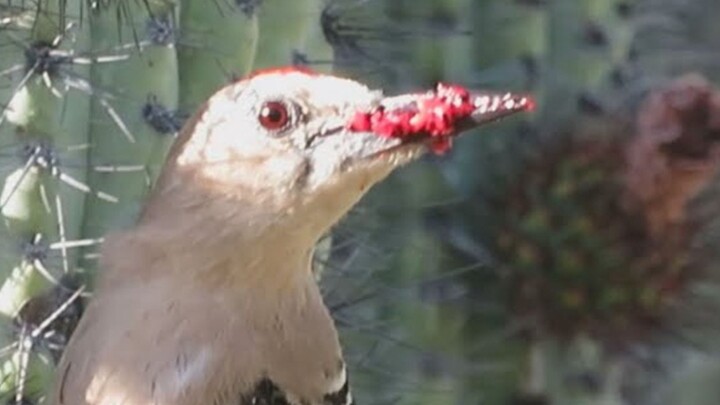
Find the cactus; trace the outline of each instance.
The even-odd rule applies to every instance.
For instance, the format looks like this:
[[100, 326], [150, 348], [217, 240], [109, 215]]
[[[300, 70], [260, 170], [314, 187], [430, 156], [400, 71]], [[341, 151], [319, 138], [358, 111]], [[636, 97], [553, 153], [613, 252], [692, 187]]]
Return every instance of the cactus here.
[[[702, 332], [676, 322], [693, 317], [695, 286], [711, 261], [696, 245], [706, 242], [708, 227], [697, 227], [699, 213], [714, 219], [711, 207], [700, 208], [689, 203], [713, 188], [712, 176], [717, 170], [713, 157], [697, 157], [698, 172], [683, 174], [671, 170], [658, 174], [653, 159], [658, 159], [662, 168], [678, 164], [694, 136], [709, 140], [716, 129], [702, 116], [714, 116], [714, 97], [709, 84], [686, 78], [667, 88], [667, 77], [688, 68], [688, 63], [672, 59], [673, 70], [644, 64], [658, 55], [647, 44], [653, 35], [638, 28], [645, 12], [650, 21], [662, 7], [643, 9], [630, 2], [621, 6], [592, 2], [516, 2], [535, 6], [537, 12], [547, 13], [548, 30], [541, 50], [538, 92], [544, 104], [534, 124], [519, 128], [514, 135], [479, 141], [487, 150], [463, 150], [445, 172], [468, 200], [467, 205], [453, 206], [451, 226], [465, 245], [450, 243], [467, 257], [468, 241], [484, 248], [498, 261], [499, 285], [505, 288], [500, 296], [511, 319], [526, 324], [518, 340], [527, 345], [526, 376], [518, 382], [521, 392], [517, 401], [563, 403], [629, 403], [625, 394], [634, 388], [617, 382], [628, 378], [638, 360], [629, 355], [629, 347], [654, 347], [667, 339], [667, 332], [712, 340], [714, 323], [704, 318]], [[646, 205], [631, 202], [643, 188], [660, 179], [669, 186], [643, 197]], [[508, 52], [515, 48], [511, 40], [487, 45]], [[475, 294], [493, 294], [493, 287], [474, 285]], [[650, 101], [642, 102], [647, 85], [653, 86]], [[658, 140], [670, 127], [677, 138]], [[579, 369], [572, 356], [587, 358]], [[701, 306], [716, 306], [711, 296]], [[699, 140], [698, 149], [712, 148]], [[471, 170], [478, 174], [457, 179]], [[686, 308], [680, 313], [670, 302]]]
[[265, 0], [259, 14], [260, 32], [258, 41], [258, 51], [254, 63], [254, 68], [261, 69], [276, 65], [304, 64], [309, 65], [314, 69], [329, 71], [331, 67], [331, 49], [322, 37], [319, 21], [323, 8], [323, 2], [318, 0], [302, 0], [290, 2], [279, 0]]
[[[108, 55], [122, 59], [114, 62], [93, 64], [89, 81], [97, 93], [91, 110], [92, 118], [89, 123], [89, 160], [88, 187], [106, 193], [119, 202], [111, 204], [102, 199], [92, 198], [87, 200], [82, 233], [86, 238], [98, 239], [108, 231], [129, 225], [136, 215], [142, 202], [158, 172], [166, 151], [179, 127], [179, 123], [161, 129], [153, 120], [152, 114], [173, 113], [177, 110], [179, 95], [179, 78], [177, 52], [175, 40], [178, 9], [171, 3], [153, 2], [150, 9], [141, 4], [129, 2], [124, 10], [128, 15], [118, 22], [114, 6], [102, 5], [90, 11], [85, 22], [90, 27], [91, 37], [90, 53], [94, 55]], [[92, 262], [84, 266], [92, 269]]]
[[[44, 260], [48, 242], [62, 243], [80, 239], [85, 195], [72, 187], [84, 183], [85, 173], [82, 168], [87, 165], [84, 151], [74, 152], [71, 148], [87, 144], [90, 97], [70, 84], [74, 75], [88, 75], [88, 66], [76, 65], [75, 52], [86, 48], [89, 37], [87, 26], [75, 26], [72, 21], [52, 18], [65, 12], [61, 7], [77, 9], [80, 1], [61, 3], [44, 1], [37, 4], [43, 11], [34, 15], [29, 11], [18, 11], [11, 24], [28, 24], [18, 30], [4, 30], [3, 34], [10, 45], [19, 48], [22, 56], [13, 61], [20, 66], [12, 72], [11, 89], [5, 102], [2, 118], [8, 153], [5, 157], [8, 169], [2, 192], [2, 212], [5, 225], [2, 231], [6, 251], [4, 257], [6, 275], [0, 292], [3, 314], [9, 318], [15, 317], [27, 299], [54, 284], [74, 263], [75, 256], [61, 247], [61, 258], [52, 262]], [[3, 370], [11, 374], [3, 376], [4, 386], [0, 388], [2, 395], [19, 400], [26, 395], [34, 397], [49, 385], [52, 363], [41, 352], [35, 355], [30, 351], [35, 340], [16, 330], [18, 340], [12, 356], [3, 362]], [[4, 327], [4, 335], [14, 333]]]
[[257, 19], [258, 3], [254, 0], [241, 0], [234, 2], [215, 1], [212, 8], [207, 3], [194, 0], [183, 0], [181, 4], [180, 24], [181, 36], [178, 53], [179, 67], [180, 93], [179, 105], [181, 109], [194, 110], [216, 89], [231, 79], [241, 77], [251, 69], [256, 53], [259, 29]]

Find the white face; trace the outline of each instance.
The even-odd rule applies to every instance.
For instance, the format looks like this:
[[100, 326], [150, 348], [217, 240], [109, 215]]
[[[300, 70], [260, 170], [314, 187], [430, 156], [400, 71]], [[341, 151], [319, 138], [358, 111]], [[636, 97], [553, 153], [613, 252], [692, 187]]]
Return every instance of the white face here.
[[252, 194], [254, 200], [278, 209], [303, 206], [338, 211], [336, 215], [342, 215], [374, 184], [382, 179], [396, 167], [420, 155], [425, 148], [419, 144], [403, 145], [400, 140], [383, 138], [371, 133], [352, 132], [347, 129], [347, 124], [356, 112], [368, 111], [380, 104], [383, 96], [354, 81], [328, 76], [293, 71], [279, 74], [262, 74], [219, 90], [208, 102], [207, 109], [199, 119], [192, 136], [181, 147], [176, 158], [177, 168], [191, 168], [210, 187], [215, 184], [226, 189], [235, 190], [239, 196]]

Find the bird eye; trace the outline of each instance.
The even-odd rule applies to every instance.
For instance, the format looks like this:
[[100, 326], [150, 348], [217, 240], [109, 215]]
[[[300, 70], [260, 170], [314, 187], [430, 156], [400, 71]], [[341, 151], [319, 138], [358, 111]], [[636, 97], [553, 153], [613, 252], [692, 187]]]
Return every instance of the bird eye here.
[[268, 130], [278, 130], [284, 128], [288, 123], [290, 119], [289, 113], [287, 107], [283, 102], [277, 101], [271, 101], [263, 104], [259, 112], [258, 118], [261, 125]]

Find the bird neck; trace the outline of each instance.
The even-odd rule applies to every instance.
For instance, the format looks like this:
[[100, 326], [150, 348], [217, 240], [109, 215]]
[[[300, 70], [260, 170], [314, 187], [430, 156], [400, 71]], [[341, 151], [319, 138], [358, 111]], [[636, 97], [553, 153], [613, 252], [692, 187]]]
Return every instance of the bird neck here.
[[103, 268], [116, 268], [117, 279], [127, 280], [160, 277], [192, 278], [194, 283], [204, 284], [209, 288], [257, 291], [269, 295], [282, 294], [305, 286], [308, 280], [312, 281], [311, 262], [313, 249], [322, 231], [313, 225], [306, 226], [295, 220], [294, 214], [265, 210], [260, 204], [218, 194], [212, 196], [211, 191], [180, 187], [160, 190], [151, 198], [136, 228], [108, 238], [103, 253]]
[[[97, 290], [96, 302], [124, 302], [123, 313], [134, 309], [138, 319], [158, 307], [163, 315], [142, 331], [153, 335], [150, 341], [164, 341], [167, 330], [179, 331], [183, 347], [192, 354], [207, 349], [221, 356], [213, 366], [213, 370], [223, 370], [223, 378], [208, 372], [208, 384], [215, 384], [221, 398], [243, 392], [265, 377], [296, 397], [319, 403], [327, 393], [342, 388], [333, 381], [344, 382], [342, 356], [337, 333], [309, 267], [312, 243], [288, 230], [282, 235], [268, 229], [259, 233], [228, 233], [234, 226], [209, 220], [197, 212], [193, 221], [166, 221], [164, 216], [145, 216], [137, 228], [111, 236], [103, 247], [103, 275]], [[178, 353], [165, 351], [167, 359], [154, 352], [152, 357], [160, 364], [173, 364]], [[196, 403], [213, 399], [198, 396]], [[173, 370], [167, 378], [176, 378]]]

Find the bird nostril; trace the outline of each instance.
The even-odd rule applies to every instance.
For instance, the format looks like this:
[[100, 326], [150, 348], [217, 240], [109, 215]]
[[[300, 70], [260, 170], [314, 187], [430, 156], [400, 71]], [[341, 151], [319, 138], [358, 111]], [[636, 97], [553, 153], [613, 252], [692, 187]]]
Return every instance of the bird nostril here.
[[271, 101], [265, 103], [260, 110], [258, 117], [260, 124], [265, 128], [269, 130], [278, 130], [283, 128], [289, 123], [289, 115], [288, 110], [285, 104], [279, 101]]

